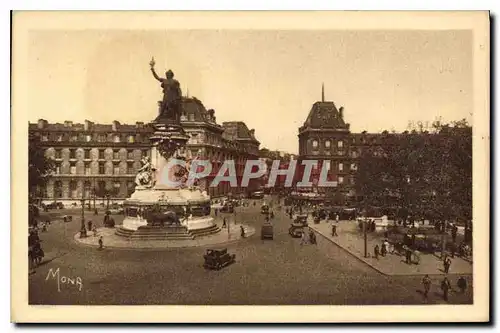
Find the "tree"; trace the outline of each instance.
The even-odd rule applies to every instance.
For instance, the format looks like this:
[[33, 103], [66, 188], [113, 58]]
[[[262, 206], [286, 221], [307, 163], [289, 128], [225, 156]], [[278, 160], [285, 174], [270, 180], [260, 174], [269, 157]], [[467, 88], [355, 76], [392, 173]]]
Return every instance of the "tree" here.
[[38, 189], [43, 187], [55, 168], [55, 162], [45, 156], [45, 149], [42, 147], [39, 135], [34, 133], [29, 133], [28, 152], [28, 164], [29, 192], [30, 200], [34, 199], [38, 194]]
[[356, 190], [362, 197], [364, 207], [396, 205], [403, 214], [431, 218], [445, 218], [449, 219], [455, 217], [470, 219], [472, 208], [472, 129], [464, 119], [450, 124], [434, 123], [434, 129], [431, 134], [422, 130], [395, 134], [384, 133], [380, 145], [367, 150], [360, 156], [356, 178]]

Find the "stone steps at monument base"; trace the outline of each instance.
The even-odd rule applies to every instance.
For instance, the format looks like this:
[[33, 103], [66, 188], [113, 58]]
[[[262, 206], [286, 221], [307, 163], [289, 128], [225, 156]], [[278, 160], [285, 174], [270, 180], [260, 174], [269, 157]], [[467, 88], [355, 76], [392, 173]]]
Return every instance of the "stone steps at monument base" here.
[[116, 235], [127, 238], [131, 240], [192, 240], [196, 238], [206, 236], [220, 232], [220, 228], [216, 225], [214, 225], [209, 227], [196, 230], [186, 231], [188, 230], [178, 230], [180, 231], [167, 230], [160, 228], [141, 228], [136, 231], [125, 229], [121, 227], [118, 227], [115, 232]]

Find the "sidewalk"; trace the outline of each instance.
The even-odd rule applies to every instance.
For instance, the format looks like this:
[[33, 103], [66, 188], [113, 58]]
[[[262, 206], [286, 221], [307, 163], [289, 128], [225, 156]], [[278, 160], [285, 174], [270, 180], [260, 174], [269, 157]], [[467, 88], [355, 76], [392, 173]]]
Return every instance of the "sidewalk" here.
[[[420, 264], [406, 265], [404, 256], [400, 256], [395, 254], [388, 254], [384, 257], [379, 256], [379, 259], [372, 258], [375, 245], [381, 245], [382, 239], [370, 234], [367, 236], [368, 258], [364, 258], [364, 242], [363, 235], [358, 231], [356, 222], [352, 221], [340, 221], [337, 225], [337, 237], [331, 236], [331, 228], [332, 222], [328, 223], [323, 221], [319, 224], [310, 223], [309, 227], [324, 237], [381, 273], [387, 275], [422, 275], [426, 274], [433, 275], [444, 274], [442, 262], [438, 257], [430, 254], [421, 254], [421, 259]], [[452, 263], [450, 267], [449, 274], [460, 274], [471, 275], [473, 266], [470, 262], [457, 257], [451, 259]]]
[[[94, 237], [91, 231], [88, 237], [83, 239], [79, 238], [79, 233], [73, 236], [75, 241], [84, 245], [99, 247], [98, 246], [99, 235], [103, 237], [104, 248], [125, 248], [148, 249], [175, 248], [201, 247], [204, 246], [221, 246], [241, 240], [240, 229], [241, 224], [234, 225], [232, 222], [229, 229], [229, 236], [227, 228], [224, 228], [219, 232], [213, 235], [203, 236], [193, 240], [132, 240], [116, 235], [114, 228], [97, 228], [98, 236]], [[243, 224], [245, 230], [246, 238], [251, 237], [255, 232], [255, 228], [247, 225]], [[220, 228], [222, 223], [217, 223]]]

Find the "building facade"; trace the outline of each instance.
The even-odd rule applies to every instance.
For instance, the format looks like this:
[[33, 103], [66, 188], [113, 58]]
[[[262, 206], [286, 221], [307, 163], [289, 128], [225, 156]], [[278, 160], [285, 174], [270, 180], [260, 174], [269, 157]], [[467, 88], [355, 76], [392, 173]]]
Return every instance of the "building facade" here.
[[[39, 197], [44, 200], [75, 201], [82, 199], [103, 198], [108, 195], [113, 199], [125, 199], [134, 191], [136, 174], [141, 165], [141, 158], [149, 155], [151, 146], [149, 139], [153, 129], [142, 121], [135, 124], [120, 124], [117, 120], [110, 124], [96, 124], [87, 120], [82, 125], [67, 121], [60, 123], [51, 124], [41, 118], [37, 123], [29, 123], [30, 134], [38, 135], [47, 157], [55, 160], [56, 168], [44, 187], [39, 189]], [[251, 186], [245, 190], [240, 187], [232, 189], [226, 181], [213, 188], [208, 186], [225, 159], [234, 159], [240, 180], [246, 160], [257, 158], [260, 143], [256, 140], [254, 130], [249, 129], [243, 122], [232, 122], [217, 124], [214, 110], [207, 110], [199, 99], [184, 97], [181, 122], [186, 132], [190, 137], [186, 147], [188, 155], [212, 161], [212, 174], [200, 184], [213, 197], [252, 190]]]
[[[312, 182], [312, 186], [294, 189], [307, 192], [314, 192], [338, 205], [348, 205], [353, 204], [357, 201], [354, 187], [355, 175], [357, 168], [357, 160], [365, 148], [380, 144], [382, 134], [376, 133], [351, 133], [350, 124], [345, 122], [344, 107], [337, 107], [333, 101], [325, 101], [323, 92], [322, 100], [314, 103], [303, 125], [298, 129], [299, 151], [297, 169], [294, 184], [302, 180], [304, 172], [303, 160], [318, 160], [318, 167], [312, 169], [310, 181]], [[320, 172], [325, 163], [328, 168], [327, 181], [337, 181], [337, 187], [324, 187], [318, 186]]]

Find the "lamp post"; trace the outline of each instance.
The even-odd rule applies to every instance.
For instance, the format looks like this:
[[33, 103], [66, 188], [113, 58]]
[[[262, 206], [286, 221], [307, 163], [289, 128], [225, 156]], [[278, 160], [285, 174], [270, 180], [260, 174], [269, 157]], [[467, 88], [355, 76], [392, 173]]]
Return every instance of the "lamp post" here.
[[106, 209], [108, 212], [109, 208], [110, 199], [110, 195], [108, 192], [106, 195], [107, 204], [106, 202]]
[[81, 225], [80, 234], [80, 238], [84, 238], [87, 237], [87, 232], [85, 224], [85, 217], [84, 213], [85, 205], [85, 201], [84, 194], [82, 194], [81, 205], [82, 205], [81, 218]]

